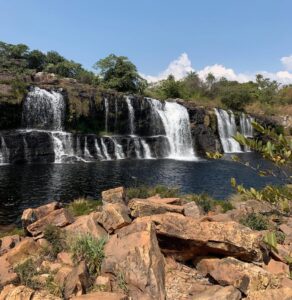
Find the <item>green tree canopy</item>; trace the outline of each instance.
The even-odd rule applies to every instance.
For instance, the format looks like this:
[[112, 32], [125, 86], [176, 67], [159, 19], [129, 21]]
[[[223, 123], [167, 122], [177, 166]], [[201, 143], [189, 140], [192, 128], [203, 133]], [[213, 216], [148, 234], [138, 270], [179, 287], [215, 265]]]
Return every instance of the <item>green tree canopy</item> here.
[[127, 57], [123, 56], [118, 56], [111, 54], [105, 58], [98, 61], [93, 67], [99, 71], [99, 74], [102, 80], [102, 84], [107, 88], [114, 89], [121, 92], [125, 92], [142, 93], [146, 86], [146, 81], [139, 75], [136, 67]]

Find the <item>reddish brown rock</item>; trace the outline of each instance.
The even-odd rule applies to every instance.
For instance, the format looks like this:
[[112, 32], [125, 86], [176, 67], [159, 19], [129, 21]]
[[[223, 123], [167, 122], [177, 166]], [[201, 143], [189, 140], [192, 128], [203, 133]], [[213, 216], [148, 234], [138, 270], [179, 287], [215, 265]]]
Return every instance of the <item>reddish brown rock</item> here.
[[162, 198], [158, 195], [156, 195], [145, 199], [154, 203], [161, 204], [169, 204], [178, 205], [182, 205], [182, 200], [179, 198]]
[[259, 246], [262, 239], [261, 233], [252, 231], [252, 230], [236, 222], [228, 222], [224, 223], [218, 222], [201, 222], [198, 220], [175, 213], [166, 213], [163, 214], [140, 218], [135, 220], [134, 223], [145, 222], [154, 222], [161, 248], [164, 253], [172, 256], [181, 261], [187, 261], [199, 255], [216, 254], [235, 257], [247, 261], [262, 261], [262, 253]]
[[32, 236], [37, 237], [41, 237], [43, 233], [43, 232], [48, 225], [53, 225], [59, 227], [63, 227], [74, 222], [74, 218], [71, 215], [66, 209], [62, 208], [62, 209], [55, 210], [48, 214], [44, 217], [39, 219], [35, 222], [31, 224], [27, 227], [27, 230]]
[[100, 213], [98, 212], [94, 212], [90, 214], [78, 217], [75, 221], [75, 222], [69, 225], [64, 228], [67, 232], [68, 233], [74, 236], [80, 234], [90, 234], [95, 237], [99, 239], [103, 237], [107, 236], [107, 232], [99, 225], [97, 221], [100, 215]]
[[72, 271], [72, 267], [64, 266], [63, 266], [59, 268], [55, 276], [54, 275], [54, 280], [59, 286], [63, 287], [66, 280], [68, 276]]
[[[4, 255], [0, 257], [0, 288], [8, 284], [13, 283], [17, 281], [18, 277], [16, 273], [15, 274], [12, 267], [9, 263], [6, 258], [7, 254], [4, 254]], [[1, 300], [1, 296], [0, 298]]]
[[228, 286], [224, 287], [217, 285], [195, 285], [193, 288], [193, 294], [194, 294], [193, 298], [189, 298], [189, 299], [202, 300], [238, 300], [242, 299], [240, 291], [232, 286]]
[[278, 289], [270, 289], [258, 291], [254, 291], [250, 293], [246, 299], [247, 300], [291, 300], [292, 298], [292, 288], [282, 288]]
[[18, 264], [24, 261], [30, 257], [33, 256], [37, 256], [40, 250], [40, 248], [38, 244], [31, 238], [25, 238], [6, 254], [7, 260], [13, 266]]
[[110, 278], [107, 276], [98, 276], [95, 281], [94, 284], [96, 286], [102, 291], [109, 292], [111, 291], [111, 285]]
[[209, 275], [221, 285], [223, 286], [232, 285], [238, 289], [247, 296], [251, 291], [266, 289], [267, 288], [276, 288], [280, 287], [280, 279], [276, 276], [256, 265], [243, 262], [231, 257], [221, 259], [215, 258], [203, 258], [197, 263], [196, 267], [198, 271], [205, 275]]
[[57, 258], [59, 262], [65, 265], [72, 266], [74, 266], [74, 264], [72, 260], [71, 254], [67, 252], [60, 252], [59, 254], [58, 252]]
[[44, 260], [41, 265], [42, 268], [49, 271], [50, 272], [55, 272], [59, 270], [62, 266], [60, 263], [56, 262], [55, 262]]
[[164, 272], [164, 259], [159, 248], [155, 232], [155, 228], [152, 222], [139, 222], [141, 223], [132, 224], [121, 229], [111, 237], [105, 247], [105, 257], [102, 266], [102, 274], [108, 273], [118, 277], [122, 275], [126, 285], [133, 300], [144, 299], [155, 299], [160, 300], [165, 299]]
[[22, 217], [21, 217], [23, 228], [25, 228], [26, 229], [29, 225], [46, 216], [50, 213], [59, 208], [60, 206], [61, 205], [57, 202], [51, 202], [51, 203], [41, 206], [37, 208], [29, 208], [23, 211]]
[[15, 235], [11, 236], [6, 236], [0, 239], [0, 256], [7, 252], [11, 249], [13, 248], [20, 242], [21, 238], [19, 235]]
[[203, 214], [202, 210], [196, 203], [192, 201], [192, 202], [187, 203], [183, 205], [184, 211], [184, 215], [188, 217], [196, 218], [196, 219], [202, 216]]
[[136, 218], [139, 217], [149, 216], [157, 214], [162, 214], [168, 212], [183, 213], [184, 209], [182, 206], [167, 204], [154, 202], [152, 201], [148, 201], [144, 199], [133, 199], [128, 203], [128, 207], [129, 207], [131, 211], [131, 215]]
[[40, 72], [39, 72], [34, 75], [34, 81], [41, 84], [58, 84], [59, 81], [57, 75], [52, 73]]
[[286, 274], [288, 276], [290, 274], [289, 267], [288, 265], [284, 263], [279, 261], [275, 261], [274, 259], [270, 259], [270, 260], [267, 265], [264, 265], [264, 269], [271, 273], [276, 274]]
[[74, 297], [73, 296], [72, 300], [128, 300], [128, 298], [126, 295], [119, 293], [100, 292], [94, 292], [85, 295]]
[[131, 220], [129, 216], [130, 212], [129, 208], [125, 205], [120, 203], [114, 203], [112, 204], [108, 204], [104, 205], [104, 206], [101, 213], [99, 214], [97, 218], [97, 222], [100, 224], [110, 233], [114, 232], [115, 230], [123, 227], [130, 224], [132, 220]]
[[116, 188], [108, 190], [102, 192], [102, 200], [104, 204], [109, 203], [119, 203], [124, 204], [126, 199], [126, 192], [124, 188], [123, 187], [119, 187], [117, 188]]
[[81, 295], [85, 293], [87, 289], [90, 285], [90, 276], [86, 265], [85, 262], [80, 262], [78, 266], [72, 269], [72, 270], [67, 276], [65, 280], [64, 287], [64, 298], [67, 299], [75, 295]]

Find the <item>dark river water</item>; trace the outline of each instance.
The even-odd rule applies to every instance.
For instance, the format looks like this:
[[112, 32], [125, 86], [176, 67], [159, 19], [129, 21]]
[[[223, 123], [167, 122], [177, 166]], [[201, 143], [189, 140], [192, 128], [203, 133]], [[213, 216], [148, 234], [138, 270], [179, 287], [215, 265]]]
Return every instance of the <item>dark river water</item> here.
[[[233, 191], [230, 185], [230, 178], [235, 177], [238, 182], [250, 187], [260, 188], [269, 183], [280, 183], [279, 179], [272, 177], [259, 177], [256, 172], [249, 168], [233, 162], [228, 157], [222, 160], [211, 161], [203, 160], [198, 162], [169, 160], [131, 160], [109, 161], [91, 163], [57, 164], [12, 165], [0, 166], [0, 226], [18, 222], [24, 208], [35, 207], [53, 200], [59, 200], [65, 202], [72, 200], [79, 196], [86, 196], [92, 198], [99, 199], [101, 191], [122, 185], [126, 187], [141, 185], [152, 185], [161, 184], [169, 186], [179, 186], [182, 193], [207, 193], [218, 199], [223, 199], [229, 196]], [[244, 154], [243, 158], [248, 160], [252, 163], [267, 163], [262, 161], [254, 154]]]

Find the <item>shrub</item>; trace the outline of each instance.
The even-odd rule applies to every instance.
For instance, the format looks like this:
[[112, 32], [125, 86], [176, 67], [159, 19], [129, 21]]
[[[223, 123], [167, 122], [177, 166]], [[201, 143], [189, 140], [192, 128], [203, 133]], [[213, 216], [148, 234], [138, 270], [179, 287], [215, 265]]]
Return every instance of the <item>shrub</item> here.
[[275, 234], [276, 236], [276, 240], [278, 244], [284, 244], [284, 243], [286, 236], [283, 232], [279, 231], [276, 231]]
[[240, 223], [254, 230], [259, 230], [257, 231], [263, 230], [267, 230], [268, 228], [268, 222], [266, 218], [263, 215], [255, 213], [251, 213], [249, 214], [240, 220]]
[[138, 187], [129, 188], [127, 189], [127, 193], [128, 199], [138, 198], [142, 198], [142, 199], [154, 196], [158, 194], [162, 197], [178, 197], [180, 196], [179, 189], [178, 187], [168, 187], [161, 185], [157, 185], [152, 187], [144, 186], [146, 185], [142, 185]]
[[15, 227], [17, 228], [14, 228], [10, 230], [1, 232], [0, 230], [0, 238], [2, 238], [6, 236], [17, 235], [22, 236], [26, 235], [24, 234], [24, 230], [21, 228]]
[[79, 261], [84, 260], [88, 267], [91, 275], [96, 275], [100, 273], [101, 264], [104, 257], [104, 247], [107, 240], [103, 238], [99, 240], [89, 234], [84, 235], [80, 235], [73, 239], [71, 243], [70, 251], [72, 252], [72, 258], [75, 263]]
[[53, 258], [53, 259], [56, 258], [58, 253], [62, 251], [66, 248], [66, 239], [64, 233], [57, 227], [53, 225], [48, 225], [44, 230], [44, 238], [51, 244], [51, 248], [49, 249], [47, 254]]
[[75, 200], [68, 205], [68, 210], [75, 216], [76, 216], [86, 215], [93, 211], [99, 206], [102, 204], [101, 201], [93, 200], [89, 200], [82, 198], [80, 198]]
[[38, 274], [39, 276], [35, 262], [30, 258], [31, 259], [28, 259], [22, 263], [17, 265], [14, 269], [14, 270], [17, 274], [19, 278], [20, 284], [27, 286], [33, 289], [37, 289], [40, 288], [40, 283], [34, 279]]

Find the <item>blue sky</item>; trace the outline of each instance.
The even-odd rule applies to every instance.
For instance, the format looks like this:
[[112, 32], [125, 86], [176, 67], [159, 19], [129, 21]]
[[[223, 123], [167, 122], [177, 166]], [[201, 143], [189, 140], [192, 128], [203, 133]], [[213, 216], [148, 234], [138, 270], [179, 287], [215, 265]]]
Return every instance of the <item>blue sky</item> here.
[[292, 0], [208, 0], [201, 1], [191, 0], [76, 0], [51, 0], [47, 1], [33, 0], [0, 0], [0, 40], [10, 43], [25, 43], [32, 49], [38, 49], [43, 51], [56, 50], [67, 58], [72, 59], [83, 64], [86, 68], [90, 68], [99, 59], [111, 53], [128, 56], [137, 66], [138, 70], [150, 79], [154, 80], [164, 77], [170, 72], [174, 73], [178, 78], [184, 75], [187, 70], [197, 70], [202, 77], [210, 70], [218, 76], [234, 77], [242, 81], [250, 78], [260, 71], [270, 77], [292, 83]]

